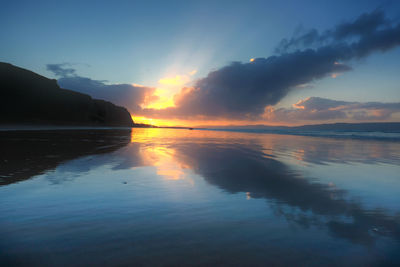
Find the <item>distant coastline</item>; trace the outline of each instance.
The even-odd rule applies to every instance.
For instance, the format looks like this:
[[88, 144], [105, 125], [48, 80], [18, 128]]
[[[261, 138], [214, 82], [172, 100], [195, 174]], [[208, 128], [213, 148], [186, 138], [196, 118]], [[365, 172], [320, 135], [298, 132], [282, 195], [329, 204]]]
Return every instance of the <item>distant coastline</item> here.
[[249, 133], [272, 134], [297, 135], [305, 136], [322, 137], [345, 138], [386, 140], [396, 141], [400, 141], [400, 122], [378, 122], [374, 123], [340, 123], [326, 124], [308, 125], [289, 127], [291, 126], [274, 126], [258, 125], [236, 126], [206, 127], [196, 128], [200, 130], [213, 130], [219, 131], [242, 132]]

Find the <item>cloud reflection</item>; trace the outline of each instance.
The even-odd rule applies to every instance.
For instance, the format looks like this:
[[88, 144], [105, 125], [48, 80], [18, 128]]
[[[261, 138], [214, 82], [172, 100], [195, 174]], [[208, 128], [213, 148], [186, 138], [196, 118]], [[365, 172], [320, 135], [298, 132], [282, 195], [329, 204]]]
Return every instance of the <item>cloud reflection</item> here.
[[[301, 151], [300, 160], [316, 163], [338, 161], [338, 155], [351, 151], [365, 143], [351, 140], [343, 145], [337, 145], [344, 140], [336, 140], [289, 136], [254, 135], [256, 140], [248, 140], [249, 134], [242, 134], [247, 139], [240, 140], [236, 133], [231, 134], [230, 138], [213, 143], [196, 142], [196, 132], [190, 142], [183, 142], [175, 146], [174, 153], [169, 155], [169, 160], [177, 161], [174, 166], [184, 166], [202, 177], [210, 184], [216, 186], [229, 193], [245, 193], [247, 199], [254, 198], [265, 198], [274, 209], [277, 215], [282, 216], [289, 221], [304, 227], [316, 226], [321, 227], [326, 227], [332, 235], [347, 239], [352, 242], [367, 245], [373, 244], [378, 236], [390, 236], [400, 241], [400, 215], [391, 216], [388, 212], [382, 209], [369, 210], [358, 200], [353, 199], [349, 192], [338, 188], [332, 183], [324, 184], [311, 179], [292, 169], [278, 159], [278, 155], [274, 155], [274, 151], [278, 150], [287, 149], [291, 146], [294, 151]], [[382, 155], [383, 159], [377, 159], [377, 161], [393, 160], [390, 154], [381, 153], [385, 149], [386, 143], [381, 142], [371, 146], [367, 145], [364, 150], [345, 156], [343, 162], [349, 161], [352, 156], [356, 156], [360, 153], [371, 152], [364, 157], [365, 163], [372, 163], [372, 159], [377, 155]], [[159, 150], [163, 151], [161, 142], [164, 138], [153, 138], [153, 144]], [[221, 133], [211, 133], [208, 137], [216, 137]], [[183, 131], [178, 134], [186, 135], [187, 132]], [[165, 138], [170, 138], [167, 132]], [[266, 149], [270, 154], [266, 156]], [[281, 138], [281, 142], [276, 141]]]
[[[112, 131], [100, 133], [77, 132], [71, 135], [73, 141], [66, 142], [64, 138], [56, 138], [54, 133], [32, 132], [29, 140], [24, 132], [25, 145], [23, 149], [27, 153], [33, 150], [41, 155], [34, 158], [39, 159], [30, 170], [23, 173], [18, 179], [26, 179], [54, 168], [77, 175], [108, 164], [111, 170], [132, 169], [147, 166], [157, 169], [154, 174], [168, 180], [193, 179], [192, 174], [196, 174], [201, 177], [208, 183], [230, 194], [243, 193], [247, 199], [265, 199], [277, 216], [283, 216], [287, 221], [306, 228], [314, 226], [325, 229], [334, 236], [346, 239], [354, 243], [371, 245], [380, 237], [390, 237], [400, 241], [400, 216], [381, 208], [371, 209], [349, 192], [331, 183], [323, 183], [316, 177], [307, 177], [304, 173], [294, 169], [285, 163], [287, 159], [312, 164], [351, 163], [355, 161], [367, 164], [375, 164], [380, 163], [395, 164], [399, 162], [399, 144], [394, 142], [349, 140], [296, 136], [223, 132], [158, 129], [134, 129], [130, 131]], [[15, 175], [14, 169], [2, 169], [2, 177]], [[39, 165], [46, 158], [52, 159], [48, 167]], [[9, 152], [19, 146], [6, 146]], [[51, 148], [54, 144], [58, 149], [55, 155]], [[15, 161], [22, 162], [23, 156]], [[9, 183], [18, 180], [14, 177]], [[41, 149], [36, 149], [39, 142]], [[63, 145], [69, 149], [62, 150]]]

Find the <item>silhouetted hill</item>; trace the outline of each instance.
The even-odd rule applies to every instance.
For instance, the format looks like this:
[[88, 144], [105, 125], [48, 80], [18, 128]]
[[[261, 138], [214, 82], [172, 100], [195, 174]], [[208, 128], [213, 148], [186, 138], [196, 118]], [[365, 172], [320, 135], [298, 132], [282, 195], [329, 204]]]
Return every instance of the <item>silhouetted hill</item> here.
[[124, 108], [102, 100], [93, 99], [88, 95], [61, 88], [57, 84], [56, 80], [47, 78], [30, 71], [5, 63], [0, 63], [0, 123], [15, 124], [43, 124], [66, 125], [129, 126], [134, 126], [129, 112]]

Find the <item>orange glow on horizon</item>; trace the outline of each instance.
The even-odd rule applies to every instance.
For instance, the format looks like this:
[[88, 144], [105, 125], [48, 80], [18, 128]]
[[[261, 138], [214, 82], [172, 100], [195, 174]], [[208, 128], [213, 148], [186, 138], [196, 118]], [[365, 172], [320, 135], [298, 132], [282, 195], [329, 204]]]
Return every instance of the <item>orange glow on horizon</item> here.
[[164, 127], [191, 127], [214, 126], [228, 126], [251, 125], [271, 125], [269, 126], [283, 125], [282, 123], [276, 122], [271, 123], [265, 121], [256, 121], [234, 120], [224, 120], [218, 119], [220, 120], [200, 119], [163, 119], [149, 118], [141, 116], [132, 116], [132, 120], [136, 123], [147, 124], [155, 126]]
[[[269, 121], [267, 117], [263, 120], [256, 121], [234, 120], [215, 120], [189, 119], [159, 119], [153, 118], [131, 116], [135, 123], [140, 123], [147, 124], [160, 127], [190, 127], [197, 128], [195, 127], [231, 126], [249, 126], [254, 125], [277, 126], [293, 126], [310, 125], [317, 124], [326, 123], [326, 121], [298, 121], [294, 122], [274, 121]], [[329, 123], [339, 123], [344, 121], [339, 119], [329, 120]], [[392, 122], [397, 120], [400, 116], [388, 120], [384, 120], [381, 122]], [[358, 122], [370, 122], [367, 120], [365, 121], [355, 121]], [[379, 111], [372, 112], [379, 115]], [[309, 112], [317, 112], [313, 110]]]

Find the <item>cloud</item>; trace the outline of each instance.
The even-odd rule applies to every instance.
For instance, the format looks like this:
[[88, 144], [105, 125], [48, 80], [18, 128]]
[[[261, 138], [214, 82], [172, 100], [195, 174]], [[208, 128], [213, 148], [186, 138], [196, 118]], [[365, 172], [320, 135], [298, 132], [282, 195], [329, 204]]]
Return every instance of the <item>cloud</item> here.
[[140, 110], [142, 105], [155, 100], [158, 97], [153, 95], [155, 88], [143, 86], [135, 84], [106, 84], [107, 81], [95, 80], [85, 77], [78, 76], [75, 69], [71, 68], [65, 68], [65, 66], [71, 65], [67, 63], [61, 64], [47, 64], [47, 70], [53, 72], [56, 76], [60, 77], [58, 80], [58, 84], [63, 88], [68, 89], [87, 94], [95, 98], [107, 100], [112, 102], [115, 104], [124, 106], [131, 112], [136, 112]]
[[381, 10], [363, 14], [351, 22], [339, 24], [335, 27], [320, 34], [316, 29], [288, 40], [282, 40], [277, 50], [278, 54], [267, 58], [257, 58], [248, 63], [234, 62], [227, 66], [211, 72], [205, 77], [196, 81], [192, 88], [184, 88], [175, 97], [175, 107], [162, 110], [146, 109], [141, 112], [145, 115], [156, 117], [174, 117], [179, 118], [190, 117], [216, 117], [250, 119], [259, 117], [264, 112], [265, 106], [276, 104], [292, 90], [299, 90], [300, 86], [328, 76], [334, 77], [352, 69], [347, 65], [351, 60], [363, 58], [374, 52], [385, 51], [400, 45], [400, 24], [395, 24], [386, 18]]
[[[351, 118], [356, 120], [383, 119], [389, 118], [393, 112], [386, 106], [382, 108], [372, 107], [341, 109], [336, 106], [336, 109], [310, 108], [311, 102], [322, 103], [323, 99], [315, 98], [308, 99], [304, 108], [276, 109], [271, 108], [292, 91], [312, 86], [313, 81], [327, 77], [335, 77], [352, 69], [349, 65], [352, 61], [365, 57], [374, 52], [383, 52], [400, 45], [400, 25], [388, 20], [382, 10], [377, 10], [363, 14], [351, 22], [342, 23], [321, 33], [314, 29], [306, 32], [299, 32], [291, 38], [282, 40], [276, 50], [276, 54], [267, 58], [255, 58], [248, 62], [235, 62], [211, 72], [207, 76], [193, 82], [191, 87], [184, 87], [171, 99], [163, 95], [154, 88], [129, 84], [108, 84], [104, 81], [95, 80], [77, 75], [75, 69], [69, 68], [70, 64], [50, 64], [46, 67], [59, 77], [58, 83], [62, 87], [86, 93], [96, 98], [105, 99], [126, 107], [136, 116], [169, 119], [217, 119], [258, 120], [269, 117], [293, 119], [302, 117], [306, 120], [329, 119], [346, 119]], [[175, 88], [187, 85], [193, 72], [188, 75], [167, 77], [159, 81], [162, 86]], [[334, 100], [325, 99], [324, 107], [339, 104]], [[157, 99], [163, 104], [147, 105]], [[380, 103], [352, 103], [359, 105], [363, 104], [376, 105]], [[352, 102], [343, 102], [348, 107]]]
[[281, 108], [275, 109], [272, 107], [266, 107], [264, 115], [262, 116], [270, 121], [291, 122], [321, 120], [331, 120], [340, 119], [343, 121], [360, 121], [383, 120], [387, 120], [391, 118], [393, 114], [400, 113], [400, 102], [394, 103], [368, 102], [353, 102], [333, 100], [324, 98], [314, 97], [310, 97], [293, 104], [293, 108]]
[[64, 66], [71, 66], [71, 64], [69, 63], [62, 63], [60, 64], [47, 64], [46, 66], [47, 70], [48, 70], [54, 73], [54, 75], [58, 76], [59, 77], [63, 77], [74, 76], [76, 71], [75, 69], [71, 68], [67, 68]]
[[[342, 23], [333, 28], [320, 33], [315, 28], [303, 33], [300, 30], [295, 36], [288, 40], [284, 38], [276, 49], [276, 52], [280, 54], [289, 52], [294, 50], [313, 47], [318, 47], [326, 45], [340, 45], [341, 42], [346, 41], [353, 41], [353, 44], [361, 43], [362, 40], [363, 45], [359, 46], [355, 45], [354, 48], [366, 48], [372, 52], [372, 50], [379, 49], [384, 50], [393, 46], [391, 45], [398, 45], [398, 38], [395, 42], [396, 37], [394, 34], [399, 30], [398, 26], [392, 26], [392, 22], [386, 18], [382, 10], [378, 9], [370, 13], [364, 13], [351, 22]], [[360, 56], [365, 55], [363, 49], [359, 49]]]

